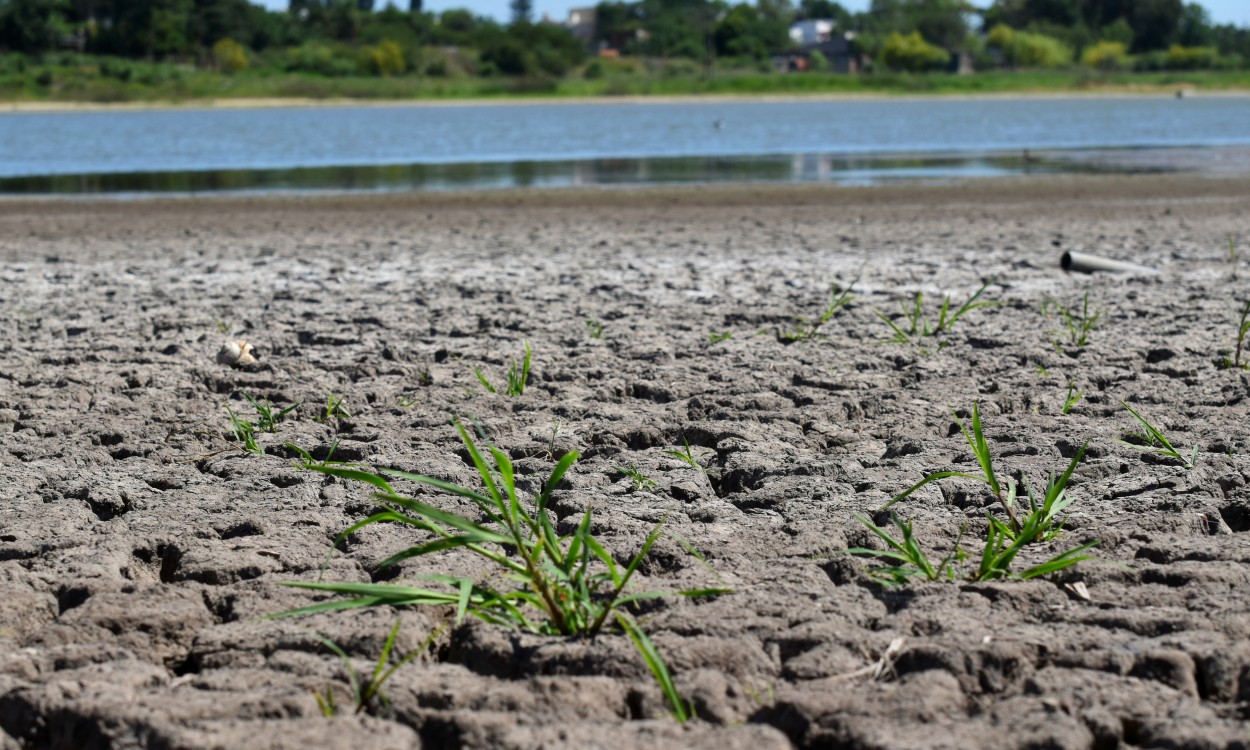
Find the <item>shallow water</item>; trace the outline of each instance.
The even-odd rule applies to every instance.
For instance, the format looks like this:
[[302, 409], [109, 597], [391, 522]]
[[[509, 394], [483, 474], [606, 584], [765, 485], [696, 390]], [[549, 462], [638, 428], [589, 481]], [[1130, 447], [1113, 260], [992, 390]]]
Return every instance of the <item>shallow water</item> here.
[[[893, 179], [945, 179], [1070, 170], [1201, 169], [1204, 159], [1171, 160], [1176, 150], [1218, 149], [1243, 154], [1250, 145], [1250, 97], [959, 99], [782, 102], [588, 103], [549, 105], [471, 105], [373, 106], [0, 114], [0, 191], [8, 193], [155, 192], [432, 189], [740, 180], [795, 181], [824, 180], [860, 184]], [[1135, 159], [1104, 158], [1108, 150], [1137, 153]], [[1206, 159], [1212, 168], [1228, 169], [1227, 158]]]

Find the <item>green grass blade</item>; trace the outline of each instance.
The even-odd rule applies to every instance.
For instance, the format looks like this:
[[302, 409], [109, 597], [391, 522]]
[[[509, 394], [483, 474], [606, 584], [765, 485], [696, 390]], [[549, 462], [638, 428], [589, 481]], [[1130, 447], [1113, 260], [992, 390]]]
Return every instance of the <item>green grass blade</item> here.
[[339, 478], [362, 482], [369, 484], [388, 494], [394, 494], [392, 487], [383, 477], [366, 471], [341, 465], [326, 465], [322, 463], [309, 464], [305, 463], [302, 468], [308, 469]]
[[691, 718], [688, 705], [677, 690], [666, 664], [649, 638], [631, 617], [617, 611], [616, 618], [623, 631], [630, 637], [656, 680], [669, 703], [674, 717], [680, 723], [685, 723]]
[[983, 482], [987, 482], [985, 478], [961, 472], [951, 471], [945, 471], [929, 475], [917, 483], [893, 498], [887, 503], [879, 508], [879, 510], [886, 510], [896, 503], [910, 495], [927, 484], [946, 478], [954, 477], [970, 479]]

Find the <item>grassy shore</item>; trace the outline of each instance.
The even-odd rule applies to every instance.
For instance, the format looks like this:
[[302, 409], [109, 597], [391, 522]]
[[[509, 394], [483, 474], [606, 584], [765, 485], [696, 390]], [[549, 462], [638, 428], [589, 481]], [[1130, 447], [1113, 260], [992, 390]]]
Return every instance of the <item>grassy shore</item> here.
[[928, 95], [1077, 93], [1149, 93], [1188, 88], [1204, 91], [1250, 91], [1250, 71], [1200, 71], [1141, 73], [1107, 73], [1081, 69], [1057, 71], [996, 71], [965, 75], [943, 74], [777, 74], [737, 71], [667, 76], [643, 74], [613, 75], [592, 79], [573, 75], [560, 79], [538, 78], [327, 77], [261, 70], [230, 75], [170, 65], [134, 63], [123, 78], [108, 74], [108, 67], [81, 61], [73, 64], [51, 65], [0, 74], [0, 101], [11, 104], [68, 103], [190, 103], [229, 100], [320, 100], [339, 99], [387, 101], [670, 96], [845, 95]]

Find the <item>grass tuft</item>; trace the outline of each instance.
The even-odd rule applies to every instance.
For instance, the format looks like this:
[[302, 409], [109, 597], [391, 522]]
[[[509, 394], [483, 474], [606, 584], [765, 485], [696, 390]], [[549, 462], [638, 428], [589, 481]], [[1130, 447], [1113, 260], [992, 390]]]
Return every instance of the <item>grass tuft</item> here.
[[1139, 442], [1132, 442], [1121, 439], [1122, 443], [1143, 451], [1158, 453], [1178, 460], [1188, 469], [1194, 468], [1200, 447], [1195, 445], [1188, 459], [1172, 444], [1164, 434], [1125, 402], [1121, 401], [1122, 405], [1144, 429], [1144, 433], [1130, 433], [1128, 436]]
[[[401, 668], [425, 653], [441, 633], [441, 627], [430, 634], [420, 646], [389, 667], [390, 656], [403, 621], [398, 618], [386, 638], [382, 650], [371, 674], [362, 680], [345, 651], [333, 641], [316, 633], [314, 637], [340, 658], [348, 678], [355, 713], [363, 713], [376, 703], [385, 708], [390, 704], [381, 687]], [[338, 715], [338, 710], [333, 691], [328, 687], [320, 692], [314, 691], [314, 696], [321, 712], [327, 718]]]
[[1088, 290], [1086, 291], [1079, 314], [1048, 297], [1043, 299], [1043, 314], [1047, 313], [1050, 306], [1054, 306], [1064, 323], [1067, 330], [1070, 344], [1079, 347], [1087, 346], [1089, 333], [1095, 328], [1105, 311], [1102, 307], [1091, 310]]
[[[777, 340], [787, 344], [815, 338], [818, 334], [820, 328], [835, 317], [841, 308], [848, 304], [856, 298], [851, 294], [854, 286], [859, 280], [858, 275], [845, 289], [841, 289], [836, 283], [832, 285], [827, 305], [821, 316], [813, 320], [801, 317], [796, 318], [796, 327], [788, 331], [777, 330]], [[714, 333], [711, 343], [716, 343], [732, 336], [716, 339]]]
[[[506, 373], [507, 384], [504, 393], [509, 396], [519, 396], [523, 394], [527, 386], [531, 363], [531, 349], [527, 340], [524, 344], [524, 352], [522, 361], [519, 367], [515, 357], [511, 362], [510, 368]], [[498, 392], [496, 388], [483, 373], [481, 369], [475, 366], [473, 372], [480, 383], [489, 393], [494, 394]]]
[[[482, 451], [458, 421], [456, 429], [482, 481], [482, 489], [472, 489], [429, 476], [390, 470], [374, 473], [353, 465], [306, 461], [300, 467], [372, 486], [378, 512], [346, 529], [336, 538], [335, 546], [372, 524], [395, 522], [423, 532], [426, 538], [379, 563], [381, 571], [412, 558], [462, 549], [490, 562], [498, 571], [497, 581], [515, 585], [499, 586], [493, 581], [439, 574], [423, 576], [429, 586], [343, 582], [295, 582], [286, 585], [345, 596], [279, 614], [287, 616], [359, 607], [438, 605], [454, 607], [457, 622], [472, 616], [493, 624], [534, 633], [592, 637], [613, 623], [631, 638], [660, 683], [675, 717], [684, 722], [689, 716], [687, 705], [672, 686], [666, 667], [627, 611], [636, 602], [675, 594], [691, 597], [725, 594], [723, 587], [667, 592], [659, 591], [629, 592], [631, 579], [662, 533], [663, 521], [656, 525], [627, 565], [621, 566], [591, 532], [592, 511], [588, 508], [573, 533], [558, 536], [549, 509], [553, 492], [580, 455], [566, 452], [530, 504], [522, 502], [517, 492], [514, 468], [507, 454], [492, 445]], [[400, 496], [390, 484], [391, 477], [413, 481], [471, 501], [485, 521], [437, 508], [412, 497]]]
[[[923, 292], [917, 292], [912, 305], [902, 305], [902, 316], [906, 324], [902, 325], [878, 310], [874, 311], [879, 318], [888, 325], [893, 334], [885, 343], [915, 344], [924, 337], [935, 337], [951, 331], [958, 320], [972, 310], [997, 305], [995, 301], [977, 301], [994, 281], [992, 278], [984, 283], [967, 301], [952, 311], [952, 300], [950, 296], [946, 296], [938, 312], [936, 321], [931, 323], [923, 308]], [[944, 342], [939, 344], [939, 349], [945, 346]]]

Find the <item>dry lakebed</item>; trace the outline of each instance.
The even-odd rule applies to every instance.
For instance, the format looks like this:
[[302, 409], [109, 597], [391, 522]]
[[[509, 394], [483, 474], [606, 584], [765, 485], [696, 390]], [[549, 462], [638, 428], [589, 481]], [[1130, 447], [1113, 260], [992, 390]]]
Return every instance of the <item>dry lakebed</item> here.
[[[1239, 311], [1250, 295], [1250, 181], [1153, 175], [864, 188], [738, 186], [624, 190], [141, 200], [5, 200], [0, 215], [0, 748], [1012, 748], [1230, 748], [1250, 745], [1250, 371], [1234, 366]], [[478, 427], [511, 462], [525, 503], [570, 450], [581, 454], [550, 496], [556, 530], [571, 534], [592, 507], [591, 534], [624, 565], [661, 520], [665, 527], [629, 584], [631, 592], [723, 587], [721, 596], [647, 598], [625, 608], [651, 639], [694, 718], [681, 724], [634, 643], [613, 625], [591, 639], [531, 633], [456, 614], [454, 606], [356, 608], [274, 620], [268, 616], [335, 597], [282, 584], [318, 581], [427, 585], [437, 573], [507, 589], [517, 585], [463, 547], [378, 566], [432, 532], [395, 523], [362, 527], [331, 550], [337, 535], [375, 511], [369, 485], [300, 468], [300, 453], [482, 486], [451, 420]], [[1019, 551], [1015, 574], [1088, 542], [1090, 559], [1043, 577], [975, 576], [990, 521], [1008, 519], [986, 483], [954, 476], [928, 484], [891, 506], [937, 565], [958, 544], [957, 579], [888, 585], [870, 575], [883, 561], [844, 550], [885, 546], [856, 515], [902, 537], [882, 506], [932, 472], [982, 473], [963, 433], [975, 404], [999, 479], [1040, 490], [1086, 446], [1067, 484], [1061, 532]], [[348, 671], [327, 640], [367, 679], [397, 618], [403, 618], [389, 661], [412, 656], [358, 712]], [[1058, 266], [1064, 251], [1132, 261], [1158, 273], [1067, 274]], [[439, 509], [485, 520], [469, 499], [398, 479], [395, 488]], [[289, 412], [247, 450], [230, 417], [257, 423], [249, 396]], [[978, 306], [929, 336], [908, 332], [918, 291], [930, 329], [987, 283]], [[1180, 459], [1129, 445], [1142, 428], [1123, 403], [1140, 413], [1177, 447]], [[260, 361], [235, 367], [214, 361], [224, 342], [250, 341]], [[508, 396], [503, 386], [528, 343], [533, 356], [524, 393]], [[853, 284], [852, 298], [817, 326], [832, 292]], [[324, 717], [316, 696], [335, 698], [337, 716]]]

